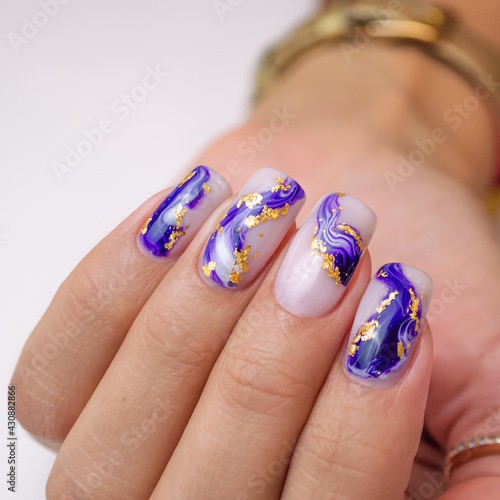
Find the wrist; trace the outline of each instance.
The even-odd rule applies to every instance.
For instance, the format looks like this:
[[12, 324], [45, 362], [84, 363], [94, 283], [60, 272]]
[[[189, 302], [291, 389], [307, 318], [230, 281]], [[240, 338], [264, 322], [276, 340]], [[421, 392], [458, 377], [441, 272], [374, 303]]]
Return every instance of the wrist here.
[[375, 139], [381, 146], [397, 151], [417, 164], [424, 156], [424, 162], [441, 170], [479, 191], [487, 187], [493, 177], [493, 135], [486, 105], [475, 97], [474, 89], [453, 72], [415, 48], [372, 44], [355, 54], [348, 54], [339, 46], [324, 46], [312, 50], [298, 61], [255, 108], [250, 119], [250, 125], [257, 126], [268, 121], [272, 109], [286, 107], [296, 115], [292, 127], [323, 130], [336, 125], [354, 129]]

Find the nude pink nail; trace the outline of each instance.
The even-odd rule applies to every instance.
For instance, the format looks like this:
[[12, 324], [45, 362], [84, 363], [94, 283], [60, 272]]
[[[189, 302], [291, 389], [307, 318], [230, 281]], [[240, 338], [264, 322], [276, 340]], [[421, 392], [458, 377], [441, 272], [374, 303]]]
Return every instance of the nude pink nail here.
[[309, 317], [318, 317], [326, 315], [339, 304], [366, 248], [371, 240], [376, 227], [376, 217], [372, 210], [359, 200], [341, 193], [332, 193], [321, 198], [294, 238], [282, 263], [275, 282], [275, 295], [279, 303], [290, 312], [298, 316]]

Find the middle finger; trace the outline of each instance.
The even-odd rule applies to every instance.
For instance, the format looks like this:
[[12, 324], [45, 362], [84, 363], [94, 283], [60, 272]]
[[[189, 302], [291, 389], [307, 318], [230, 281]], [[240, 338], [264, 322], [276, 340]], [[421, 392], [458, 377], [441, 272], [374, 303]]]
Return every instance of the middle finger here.
[[[196, 270], [200, 246], [215, 224], [215, 215], [204, 227], [191, 245], [161, 283], [138, 316], [112, 364], [62, 446], [48, 482], [47, 493], [48, 500], [66, 498], [118, 499], [132, 498], [136, 500], [148, 497], [178, 441], [202, 390], [209, 373], [229, 334], [258, 287], [259, 281], [249, 284], [271, 259], [291, 227], [305, 199], [303, 190], [295, 181], [279, 171], [264, 169], [255, 174], [237, 198], [208, 240], [203, 256], [202, 269], [207, 279], [220, 285], [218, 290], [206, 285]], [[246, 290], [228, 293], [226, 287], [239, 289], [250, 284]]]

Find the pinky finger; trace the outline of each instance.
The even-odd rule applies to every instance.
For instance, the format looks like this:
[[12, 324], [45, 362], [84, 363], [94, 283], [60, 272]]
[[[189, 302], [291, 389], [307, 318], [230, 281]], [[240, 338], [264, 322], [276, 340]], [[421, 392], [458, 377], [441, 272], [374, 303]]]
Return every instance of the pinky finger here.
[[333, 498], [370, 500], [402, 498], [409, 481], [414, 458], [420, 441], [432, 363], [432, 341], [429, 328], [424, 319], [432, 284], [430, 278], [424, 273], [408, 266], [391, 264], [383, 267], [369, 285], [360, 303], [346, 355], [337, 358], [294, 451], [282, 498], [286, 500], [305, 498]]

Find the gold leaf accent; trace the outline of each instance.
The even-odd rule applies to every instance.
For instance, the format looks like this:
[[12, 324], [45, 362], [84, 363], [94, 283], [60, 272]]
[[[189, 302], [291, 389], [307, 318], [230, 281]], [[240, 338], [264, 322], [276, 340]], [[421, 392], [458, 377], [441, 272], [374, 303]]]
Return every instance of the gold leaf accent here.
[[181, 187], [187, 182], [195, 175], [196, 175], [196, 172], [192, 171], [194, 172], [189, 173], [181, 182], [178, 187]]
[[282, 216], [286, 216], [288, 212], [289, 208], [289, 204], [287, 203], [281, 210], [281, 214]]
[[369, 322], [365, 322], [361, 328], [358, 331], [356, 335], [353, 340], [353, 343], [356, 343], [360, 341], [366, 341], [371, 339], [375, 337], [374, 331], [379, 325], [379, 321], [375, 319]]
[[383, 312], [386, 307], [393, 301], [398, 294], [399, 292], [397, 291], [395, 291], [390, 293], [388, 298], [382, 301], [379, 307], [376, 309], [379, 314]]
[[260, 235], [258, 236], [263, 237], [263, 233], [262, 232], [258, 234]]
[[179, 204], [177, 209], [172, 210], [174, 214], [177, 217], [176, 224], [177, 229], [179, 229], [181, 225], [183, 217], [184, 217], [187, 211], [187, 209], [180, 204]]
[[248, 264], [248, 258], [251, 247], [252, 246], [248, 246], [244, 249], [240, 253], [236, 248], [234, 253], [233, 254], [235, 257], [235, 265], [239, 266], [242, 273], [246, 273], [249, 269]]
[[378, 277], [382, 276], [383, 277], [388, 277], [388, 273], [385, 270], [381, 269], [377, 275]]
[[338, 229], [355, 238], [357, 243], [360, 250], [361, 251], [363, 251], [364, 247], [362, 240], [360, 237], [352, 227], [346, 224], [341, 224], [336, 226], [336, 229]]
[[339, 268], [335, 264], [335, 257], [332, 255], [323, 252], [323, 259], [322, 268], [328, 272], [328, 276], [334, 280], [336, 284], [340, 286], [341, 284], [340, 272]]
[[312, 237], [311, 242], [310, 248], [314, 251], [315, 250], [320, 253], [324, 253], [327, 251], [326, 244], [321, 240], [313, 235], [313, 239]]
[[274, 193], [281, 190], [282, 192], [291, 188], [291, 185], [285, 183], [284, 179], [278, 177], [275, 180], [278, 184], [272, 187], [271, 190]]
[[341, 197], [345, 196], [345, 193], [343, 192], [336, 192], [338, 193], [334, 193], [339, 197]]
[[400, 359], [402, 359], [404, 355], [405, 351], [405, 348], [403, 342], [398, 342], [397, 347], [397, 353]]
[[237, 272], [233, 269], [231, 272], [229, 279], [229, 281], [235, 284], [237, 284], [241, 282], [242, 278], [241, 274]]
[[253, 259], [255, 260], [258, 256], [258, 253], [257, 253], [253, 255]]
[[419, 321], [418, 314], [419, 300], [415, 295], [414, 291], [411, 287], [409, 290], [411, 297], [410, 312], [411, 310], [410, 318], [416, 321], [415, 327], [415, 331], [419, 330], [420, 319]]
[[238, 209], [241, 208], [242, 204], [245, 203], [245, 204], [248, 208], [252, 208], [257, 205], [261, 203], [263, 198], [261, 194], [259, 193], [252, 193], [254, 194], [249, 194], [242, 196], [236, 205]]
[[352, 344], [349, 347], [349, 356], [354, 356], [359, 349], [359, 346]]
[[203, 272], [206, 277], [210, 277], [212, 272], [215, 268], [217, 264], [216, 262], [210, 261], [207, 265], [203, 266], [202, 267]]
[[267, 207], [267, 205], [265, 205], [259, 217], [262, 223], [263, 223], [269, 220], [274, 220], [278, 218], [280, 214], [280, 210], [279, 208], [275, 208], [275, 209]]
[[211, 191], [211, 188], [207, 185], [209, 184], [205, 183], [203, 184], [204, 192], [207, 193]]
[[249, 228], [251, 228], [257, 226], [259, 223], [259, 217], [250, 215], [250, 216], [245, 219], [244, 224]]
[[149, 223], [151, 222], [152, 218], [151, 216], [143, 226], [141, 229], [141, 234], [145, 234], [147, 232]]
[[176, 230], [175, 230], [170, 234], [169, 241], [164, 245], [165, 249], [170, 250], [172, 249], [174, 245], [178, 240], [181, 236], [185, 236], [186, 234], [185, 232], [179, 229], [178, 229]]

